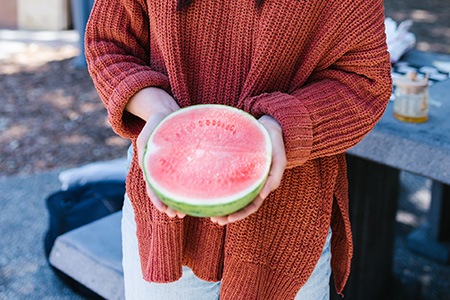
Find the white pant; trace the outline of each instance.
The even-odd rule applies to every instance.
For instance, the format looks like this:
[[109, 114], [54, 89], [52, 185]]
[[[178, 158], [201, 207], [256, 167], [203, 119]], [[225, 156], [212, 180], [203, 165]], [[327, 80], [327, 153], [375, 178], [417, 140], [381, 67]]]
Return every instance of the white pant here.
[[[126, 195], [123, 209], [122, 228], [122, 233], [123, 263], [126, 299], [131, 300], [145, 299], [164, 300], [219, 300], [221, 282], [207, 282], [196, 277], [188, 267], [183, 267], [183, 274], [181, 279], [175, 282], [169, 283], [149, 283], [142, 279], [136, 234], [136, 225], [134, 219], [134, 213], [129, 199]], [[330, 230], [321, 256], [311, 276], [295, 297], [295, 300], [322, 300], [329, 299], [329, 283], [331, 272], [331, 267], [330, 263], [331, 255], [330, 246], [331, 234]]]

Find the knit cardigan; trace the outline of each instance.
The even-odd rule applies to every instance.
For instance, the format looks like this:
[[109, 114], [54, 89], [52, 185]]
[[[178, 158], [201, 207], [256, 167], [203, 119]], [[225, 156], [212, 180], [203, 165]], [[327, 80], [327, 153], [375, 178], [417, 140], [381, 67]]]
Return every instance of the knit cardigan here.
[[134, 147], [145, 121], [123, 110], [131, 97], [144, 87], [158, 87], [170, 93], [181, 107], [202, 103], [217, 103], [238, 107], [257, 117], [270, 114], [282, 126], [288, 164], [280, 186], [266, 198], [259, 210], [243, 220], [222, 227], [205, 218], [186, 217], [172, 219], [156, 210], [147, 196], [142, 173], [135, 154], [127, 178], [127, 192], [134, 208], [143, 279], [152, 282], [170, 282], [178, 280], [182, 274], [182, 265], [188, 265], [198, 277], [208, 281], [221, 281], [221, 299], [292, 299], [311, 274], [321, 254], [329, 228], [332, 227], [331, 262], [337, 291], [341, 293], [348, 278], [353, 248], [349, 216], [345, 151], [359, 142], [373, 127], [383, 114], [391, 93], [390, 63], [385, 40], [383, 0], [265, 0], [261, 7], [257, 7], [254, 0], [196, 0], [186, 9], [176, 10], [177, 0], [96, 0], [86, 29], [85, 44], [89, 71], [100, 96], [106, 107], [112, 128], [121, 136], [130, 139]]

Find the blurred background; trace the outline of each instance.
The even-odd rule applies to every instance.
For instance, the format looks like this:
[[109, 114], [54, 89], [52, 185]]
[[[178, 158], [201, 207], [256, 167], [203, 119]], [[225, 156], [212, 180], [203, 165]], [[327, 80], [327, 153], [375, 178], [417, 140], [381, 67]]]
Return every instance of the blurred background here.
[[[6, 219], [5, 208], [15, 205], [6, 201], [13, 197], [22, 198], [27, 195], [22, 186], [31, 180], [27, 190], [35, 194], [35, 205], [40, 207], [39, 213], [45, 213], [42, 202], [48, 193], [58, 188], [56, 177], [57, 171], [93, 162], [125, 157], [129, 142], [115, 135], [108, 123], [105, 109], [96, 92], [86, 69], [81, 50], [80, 34], [88, 10], [75, 2], [81, 1], [87, 6], [92, 1], [70, 0], [0, 0], [0, 192], [4, 192], [0, 204], [0, 218]], [[404, 237], [424, 221], [429, 205], [429, 181], [407, 175], [403, 178], [421, 188], [411, 201], [399, 204], [398, 225], [398, 237], [396, 245], [395, 274], [406, 285], [410, 285], [415, 294], [414, 299], [450, 299], [450, 267], [411, 253], [406, 249]], [[446, 54], [450, 55], [450, 0], [419, 1], [415, 0], [384, 1], [386, 16], [398, 22], [411, 19], [413, 24], [410, 30], [416, 37], [415, 49]], [[42, 258], [25, 256], [29, 262], [19, 271], [13, 268], [14, 255], [3, 248], [0, 254], [0, 299], [76, 299], [74, 295], [63, 286], [56, 283], [48, 284], [55, 280]], [[42, 214], [32, 238], [38, 245], [46, 223], [46, 216]], [[28, 247], [18, 247], [15, 256], [26, 251]], [[9, 233], [2, 228], [2, 239]], [[16, 191], [11, 183], [21, 185]], [[40, 247], [34, 255], [40, 256]]]

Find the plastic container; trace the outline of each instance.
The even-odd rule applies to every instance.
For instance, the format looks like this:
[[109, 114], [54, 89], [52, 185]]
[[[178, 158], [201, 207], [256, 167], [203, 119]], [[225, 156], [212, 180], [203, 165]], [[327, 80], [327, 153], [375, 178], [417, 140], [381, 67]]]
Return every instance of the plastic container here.
[[396, 79], [394, 83], [395, 87], [394, 96], [395, 94], [394, 107], [394, 117], [400, 121], [418, 123], [426, 122], [428, 119], [429, 99], [428, 88], [428, 75], [424, 78], [419, 78], [415, 72], [411, 72], [404, 76]]

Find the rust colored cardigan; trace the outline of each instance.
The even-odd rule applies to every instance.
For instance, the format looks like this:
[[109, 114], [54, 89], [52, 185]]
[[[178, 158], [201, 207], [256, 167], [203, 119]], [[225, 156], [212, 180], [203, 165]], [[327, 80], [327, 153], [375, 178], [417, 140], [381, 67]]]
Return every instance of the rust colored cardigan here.
[[127, 181], [127, 192], [134, 206], [143, 278], [153, 282], [170, 282], [180, 278], [183, 264], [189, 266], [199, 278], [210, 281], [222, 280], [221, 299], [292, 299], [311, 274], [320, 256], [330, 225], [332, 229], [332, 267], [337, 291], [341, 293], [349, 274], [352, 254], [351, 230], [349, 221], [345, 151], [360, 141], [373, 127], [382, 115], [391, 93], [390, 63], [385, 41], [383, 4], [381, 0], [266, 0], [261, 8], [257, 8], [253, 0], [195, 0], [187, 10], [176, 11], [176, 0], [97, 0], [88, 23], [85, 42], [89, 70], [99, 94], [107, 109], [111, 125], [118, 134], [135, 142], [144, 122], [123, 110], [131, 96], [144, 87], [159, 87], [169, 92], [182, 107], [200, 103], [219, 103], [240, 108], [258, 117], [267, 113], [282, 125], [288, 162], [281, 186], [266, 199], [258, 212], [241, 221], [222, 227], [202, 218], [171, 219], [154, 208], [146, 195], [142, 174], [134, 155]]

